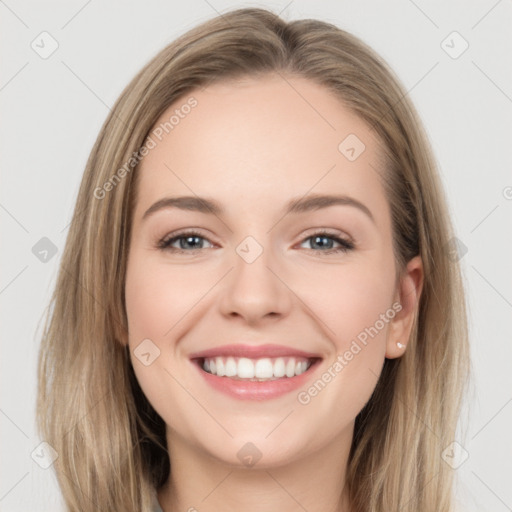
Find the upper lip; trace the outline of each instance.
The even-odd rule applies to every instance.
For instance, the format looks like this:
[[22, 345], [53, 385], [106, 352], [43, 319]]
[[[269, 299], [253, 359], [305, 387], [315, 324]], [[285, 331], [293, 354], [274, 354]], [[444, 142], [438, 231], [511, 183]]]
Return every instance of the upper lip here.
[[273, 344], [257, 345], [229, 344], [211, 348], [206, 350], [194, 353], [189, 356], [192, 359], [219, 357], [245, 357], [251, 359], [285, 357], [320, 358], [319, 354], [299, 350], [286, 346]]

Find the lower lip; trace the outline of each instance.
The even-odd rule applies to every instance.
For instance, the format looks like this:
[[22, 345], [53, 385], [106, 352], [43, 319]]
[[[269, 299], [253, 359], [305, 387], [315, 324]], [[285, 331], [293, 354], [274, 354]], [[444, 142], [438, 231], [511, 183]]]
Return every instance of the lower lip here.
[[199, 361], [193, 361], [194, 365], [209, 385], [218, 390], [232, 397], [249, 400], [266, 400], [278, 397], [284, 395], [300, 388], [306, 384], [307, 380], [311, 377], [321, 360], [315, 360], [309, 368], [309, 369], [300, 375], [292, 377], [285, 377], [270, 381], [249, 381], [237, 380], [226, 377], [220, 377], [211, 374], [203, 370]]

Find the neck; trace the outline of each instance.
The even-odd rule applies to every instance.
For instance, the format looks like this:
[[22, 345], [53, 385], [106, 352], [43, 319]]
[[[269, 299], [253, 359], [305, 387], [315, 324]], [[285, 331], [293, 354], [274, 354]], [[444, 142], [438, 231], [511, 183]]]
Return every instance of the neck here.
[[278, 510], [282, 512], [295, 511], [302, 509], [311, 512], [349, 512], [348, 499], [345, 487], [345, 475], [353, 432], [353, 423], [336, 438], [320, 449], [295, 460], [267, 466], [262, 465], [263, 459], [253, 467], [234, 466], [212, 457], [199, 447], [193, 446], [174, 432], [166, 432], [170, 456], [171, 476], [164, 486], [158, 491], [158, 499], [164, 512], [186, 511], [217, 512], [221, 510], [225, 512], [244, 510], [244, 512], [261, 512], [271, 510]]

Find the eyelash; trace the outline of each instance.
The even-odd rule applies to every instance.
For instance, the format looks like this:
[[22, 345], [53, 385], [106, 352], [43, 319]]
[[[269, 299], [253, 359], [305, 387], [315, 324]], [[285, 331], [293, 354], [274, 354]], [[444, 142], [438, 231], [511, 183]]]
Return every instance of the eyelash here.
[[[349, 252], [354, 249], [354, 243], [339, 237], [332, 233], [324, 231], [320, 231], [315, 233], [314, 233], [303, 239], [302, 244], [304, 241], [319, 237], [328, 238], [340, 244], [340, 247], [327, 250], [321, 250], [309, 249], [307, 250], [326, 255]], [[163, 251], [169, 251], [173, 253], [194, 253], [202, 249], [195, 249], [187, 250], [170, 247], [173, 243], [181, 239], [185, 239], [194, 236], [210, 242], [207, 238], [203, 237], [199, 232], [192, 230], [188, 230], [188, 231], [180, 233], [171, 237], [165, 237], [158, 242], [157, 248]]]

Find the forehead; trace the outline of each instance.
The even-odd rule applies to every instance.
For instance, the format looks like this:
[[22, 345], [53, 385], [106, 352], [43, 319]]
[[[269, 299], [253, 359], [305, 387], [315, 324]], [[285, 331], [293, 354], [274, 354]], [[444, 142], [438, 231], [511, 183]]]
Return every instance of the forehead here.
[[260, 200], [280, 206], [291, 197], [302, 196], [310, 191], [317, 193], [358, 193], [361, 200], [384, 201], [378, 173], [382, 163], [378, 139], [362, 119], [349, 110], [334, 94], [322, 86], [303, 78], [270, 75], [264, 77], [246, 78], [213, 84], [204, 89], [191, 92], [173, 103], [158, 119], [150, 133], [154, 146], [143, 158], [140, 169], [136, 218], [153, 202], [166, 195], [186, 195], [213, 196], [233, 210], [257, 205]]

